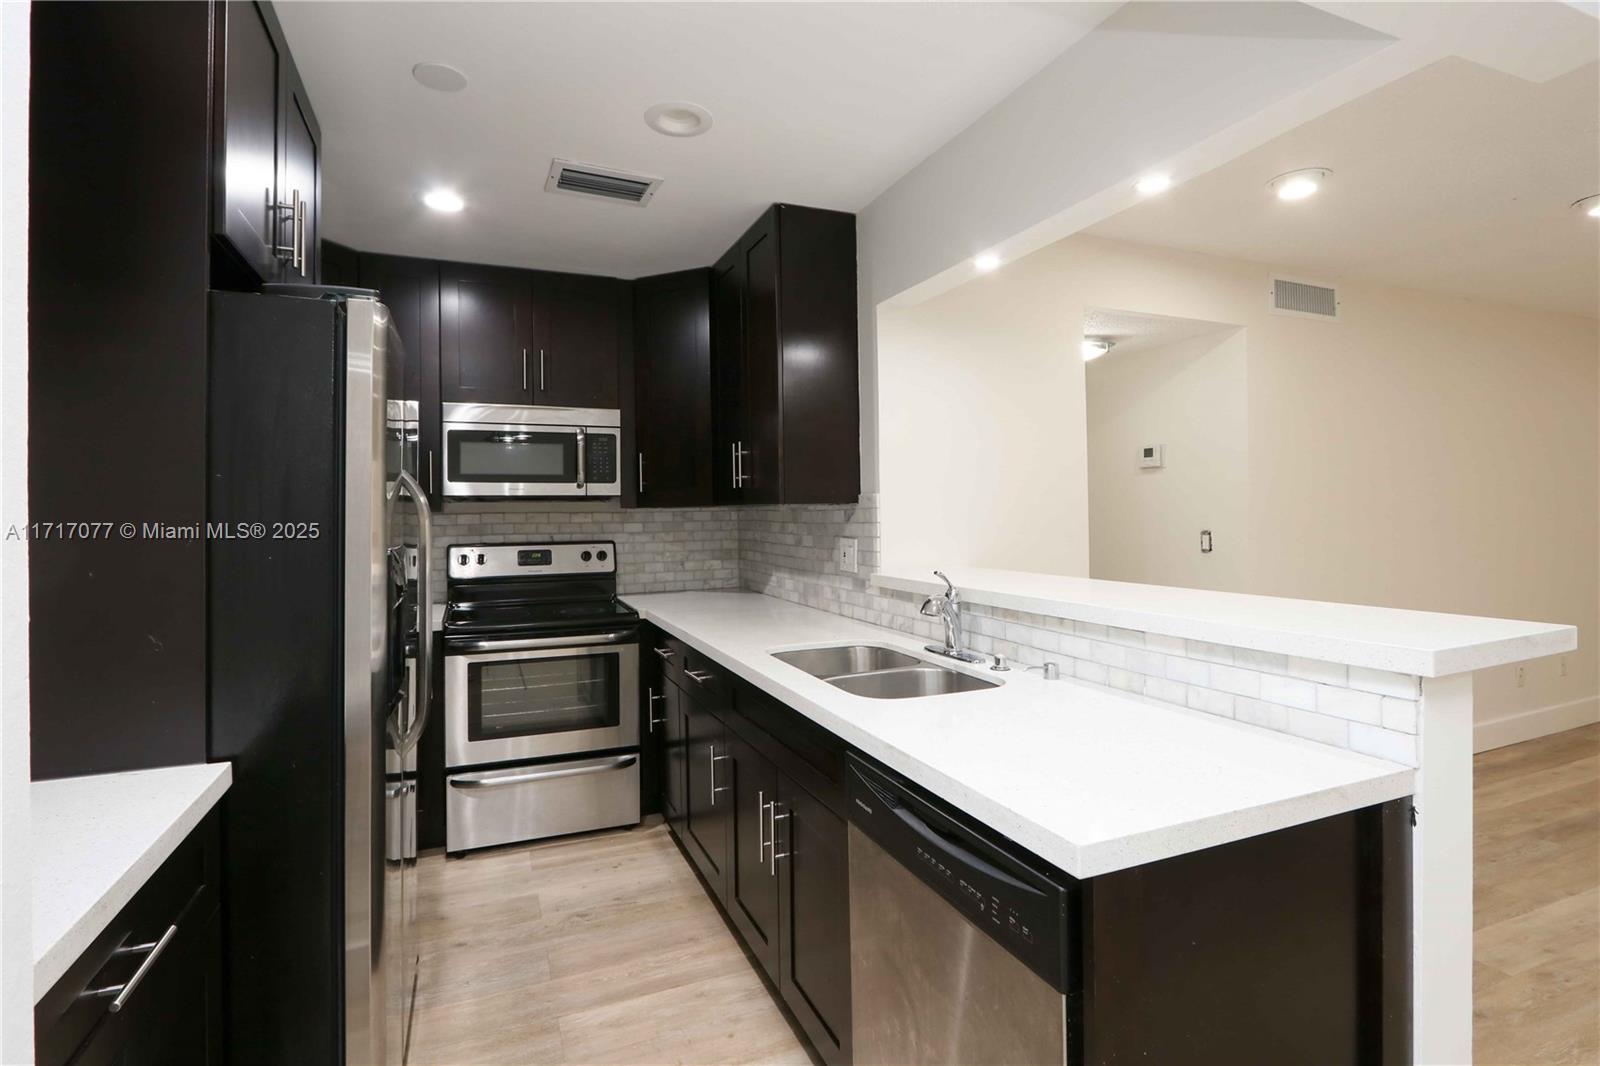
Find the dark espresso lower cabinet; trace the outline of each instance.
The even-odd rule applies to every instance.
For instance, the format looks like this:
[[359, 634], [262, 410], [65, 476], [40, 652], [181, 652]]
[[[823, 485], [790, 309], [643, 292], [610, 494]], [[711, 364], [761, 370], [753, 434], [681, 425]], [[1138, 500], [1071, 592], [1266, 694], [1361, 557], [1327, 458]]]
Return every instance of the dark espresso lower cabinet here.
[[226, 1056], [222, 997], [222, 934], [218, 887], [220, 834], [215, 813], [201, 823], [35, 1006], [35, 1047], [38, 1066], [220, 1066]]
[[851, 1061], [851, 1014], [848, 833], [846, 820], [780, 774], [771, 842], [778, 887], [780, 975], [777, 981], [782, 997], [825, 1061], [833, 1064]]
[[659, 675], [666, 699], [654, 705], [665, 732], [659, 755], [662, 808], [670, 830], [796, 1023], [825, 1063], [836, 1066], [850, 1062], [849, 881], [842, 773], [843, 745], [795, 713], [739, 682], [719, 684], [718, 668], [697, 651], [653, 633], [644, 646], [670, 652]]

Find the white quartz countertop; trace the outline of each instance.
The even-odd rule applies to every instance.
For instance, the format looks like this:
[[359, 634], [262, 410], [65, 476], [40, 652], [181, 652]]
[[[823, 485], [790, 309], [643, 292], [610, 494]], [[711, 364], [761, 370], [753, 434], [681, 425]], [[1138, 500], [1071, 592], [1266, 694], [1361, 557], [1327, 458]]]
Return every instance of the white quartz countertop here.
[[47, 992], [212, 808], [231, 784], [231, 766], [226, 762], [37, 781], [31, 785], [33, 947], [35, 1000]]
[[967, 671], [1003, 682], [1000, 688], [919, 699], [885, 700], [854, 696], [773, 657], [771, 651], [854, 642], [877, 644], [924, 654], [917, 639], [756, 593], [691, 592], [623, 596], [648, 621], [695, 646], [726, 668], [900, 773], [1076, 877], [1095, 876], [1406, 796], [1413, 792], [1413, 771], [1402, 765], [1068, 680], [1052, 681], [1016, 670], [999, 676], [980, 666]]
[[[1571, 651], [1577, 647], [1577, 629], [1571, 625], [1501, 619], [1150, 585], [996, 569], [952, 567], [944, 569], [967, 602], [1330, 662], [1428, 677], [1444, 676]], [[873, 575], [873, 583], [880, 587], [922, 594], [945, 591], [931, 571], [897, 568]]]

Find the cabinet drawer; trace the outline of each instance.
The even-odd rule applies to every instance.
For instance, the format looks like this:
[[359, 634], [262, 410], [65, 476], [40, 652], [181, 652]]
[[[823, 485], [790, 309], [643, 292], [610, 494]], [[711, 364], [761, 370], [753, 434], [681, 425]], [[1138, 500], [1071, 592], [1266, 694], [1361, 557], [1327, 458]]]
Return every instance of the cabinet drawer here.
[[658, 632], [649, 643], [645, 654], [653, 656], [659, 667], [663, 679], [681, 685], [686, 684], [683, 674], [686, 651], [686, 647], [682, 641]]
[[733, 677], [718, 664], [694, 648], [686, 648], [681, 660], [683, 664], [683, 689], [702, 706], [718, 714], [732, 709]]
[[[160, 943], [169, 930], [207, 923], [218, 906], [219, 848], [217, 815], [212, 812], [185, 840], [34, 1007], [36, 1059], [40, 1066], [67, 1064], [96, 1027], [117, 1017], [110, 1009], [116, 995], [84, 996], [90, 990], [113, 988], [127, 984], [154, 950], [130, 950]], [[137, 1009], [144, 983], [156, 969], [183, 961], [165, 947], [147, 970], [147, 977], [126, 997], [125, 1015]]]
[[734, 728], [796, 782], [804, 787], [826, 806], [843, 816], [846, 810], [844, 787], [844, 743], [827, 730], [747, 683], [740, 682], [736, 690], [736, 714], [732, 720]]

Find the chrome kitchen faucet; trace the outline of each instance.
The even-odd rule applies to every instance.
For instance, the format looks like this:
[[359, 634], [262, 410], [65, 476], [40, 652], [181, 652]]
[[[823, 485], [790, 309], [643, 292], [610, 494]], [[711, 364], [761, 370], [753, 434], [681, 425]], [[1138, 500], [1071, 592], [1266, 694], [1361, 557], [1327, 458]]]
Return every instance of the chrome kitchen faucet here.
[[945, 582], [947, 588], [945, 594], [927, 597], [919, 609], [924, 616], [941, 618], [945, 628], [945, 644], [941, 646], [928, 644], [924, 649], [964, 662], [975, 663], [984, 661], [984, 656], [964, 649], [962, 628], [961, 603], [958, 592], [945, 574], [936, 570], [935, 575]]

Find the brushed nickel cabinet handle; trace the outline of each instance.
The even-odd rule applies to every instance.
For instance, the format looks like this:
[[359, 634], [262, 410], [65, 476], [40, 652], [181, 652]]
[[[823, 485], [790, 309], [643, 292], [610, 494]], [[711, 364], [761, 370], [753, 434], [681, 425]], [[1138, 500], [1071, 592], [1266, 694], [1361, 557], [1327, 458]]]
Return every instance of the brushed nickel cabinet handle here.
[[689, 670], [685, 669], [684, 674], [700, 684], [703, 684], [715, 676], [709, 672]]
[[522, 348], [522, 387], [523, 391], [528, 391], [528, 349]]
[[130, 979], [124, 984], [85, 990], [79, 994], [79, 998], [97, 998], [108, 996], [115, 996], [108, 1009], [113, 1014], [121, 1011], [155, 962], [164, 951], [178, 930], [178, 925], [172, 924], [156, 942], [133, 946], [120, 947], [113, 952], [113, 956], [146, 955]]
[[708, 774], [710, 785], [710, 802], [712, 806], [716, 806], [716, 798], [718, 793], [731, 790], [729, 786], [717, 786], [716, 781], [715, 765], [721, 761], [725, 761], [730, 757], [725, 754], [718, 756], [714, 744], [707, 744], [708, 756]]
[[788, 858], [794, 854], [792, 850], [781, 853], [777, 852], [777, 820], [782, 819], [792, 819], [792, 812], [786, 811], [781, 814], [777, 812], [778, 804], [775, 800], [771, 806], [770, 827], [769, 875], [776, 878], [776, 864], [778, 860]]
[[657, 719], [654, 715], [654, 707], [657, 700], [665, 701], [666, 697], [664, 694], [658, 694], [650, 687], [648, 696], [647, 715], [649, 732], [653, 734], [657, 725], [665, 723], [665, 718]]
[[670, 648], [662, 647], [652, 649], [664, 663], [673, 657], [674, 653]]
[[766, 852], [768, 842], [765, 837], [765, 831], [762, 823], [768, 806], [764, 801], [764, 791], [758, 790], [756, 807], [757, 817], [756, 821], [758, 840], [758, 864]]
[[645, 491], [644, 460], [641, 450], [637, 456], [637, 492], [641, 494]]
[[545, 357], [545, 351], [542, 347], [539, 351], [539, 389], [543, 392], [546, 388]]

